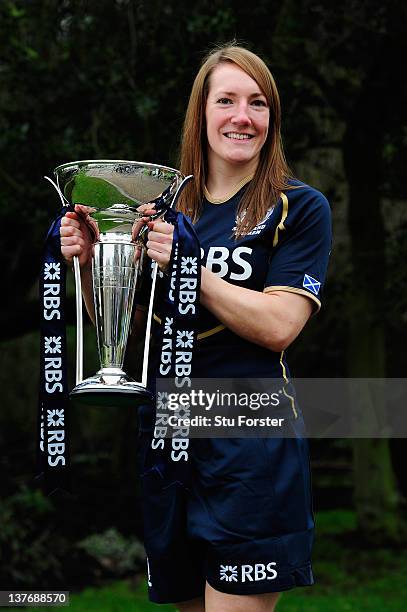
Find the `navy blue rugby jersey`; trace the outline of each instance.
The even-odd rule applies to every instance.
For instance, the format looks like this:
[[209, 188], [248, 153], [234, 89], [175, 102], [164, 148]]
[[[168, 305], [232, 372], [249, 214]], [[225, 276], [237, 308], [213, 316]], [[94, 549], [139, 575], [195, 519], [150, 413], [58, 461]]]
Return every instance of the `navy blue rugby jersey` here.
[[[295, 188], [286, 190], [275, 205], [270, 207], [262, 221], [247, 235], [235, 241], [233, 234], [239, 204], [246, 185], [224, 203], [214, 203], [205, 197], [201, 216], [194, 226], [201, 244], [202, 264], [227, 282], [256, 291], [268, 292], [282, 290], [307, 296], [314, 304], [316, 311], [321, 307], [321, 294], [326, 275], [331, 243], [331, 219], [329, 203], [319, 191], [299, 181], [291, 181]], [[200, 322], [193, 362], [192, 377], [284, 377], [289, 375], [284, 353], [277, 353], [248, 341], [230, 331], [206, 309], [201, 306]], [[159, 292], [154, 316], [158, 329], [161, 322]]]

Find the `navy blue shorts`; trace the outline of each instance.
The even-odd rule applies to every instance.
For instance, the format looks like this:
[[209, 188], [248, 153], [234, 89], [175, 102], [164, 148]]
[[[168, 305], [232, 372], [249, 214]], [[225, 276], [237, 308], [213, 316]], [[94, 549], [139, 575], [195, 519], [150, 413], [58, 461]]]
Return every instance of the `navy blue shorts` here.
[[[178, 482], [163, 487], [163, 482], [157, 471], [147, 470], [141, 472], [145, 543], [148, 560], [148, 582], [150, 599], [157, 603], [172, 603], [192, 599], [203, 595], [206, 581], [216, 590], [226, 593], [247, 595], [283, 591], [298, 586], [308, 586], [314, 583], [311, 564], [314, 524], [312, 506], [308, 442], [303, 436], [303, 418], [286, 420], [287, 427], [293, 427], [298, 437], [250, 439], [241, 438], [221, 439], [190, 439], [190, 458], [192, 470], [192, 485], [188, 490]], [[149, 435], [141, 437], [140, 457], [143, 469], [147, 453], [151, 453]]]

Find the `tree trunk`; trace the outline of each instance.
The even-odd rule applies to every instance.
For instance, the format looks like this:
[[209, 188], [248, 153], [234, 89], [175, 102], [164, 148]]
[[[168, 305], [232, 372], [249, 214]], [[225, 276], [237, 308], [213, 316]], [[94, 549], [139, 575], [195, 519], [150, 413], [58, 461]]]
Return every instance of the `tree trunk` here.
[[[385, 378], [386, 368], [384, 306], [385, 276], [385, 229], [381, 211], [380, 190], [380, 175], [382, 140], [377, 112], [381, 105], [376, 93], [369, 87], [356, 105], [348, 123], [344, 143], [344, 164], [349, 186], [349, 209], [348, 220], [351, 243], [352, 271], [351, 293], [347, 298], [347, 307], [349, 319], [349, 332], [348, 373], [350, 378]], [[354, 494], [359, 529], [366, 540], [373, 543], [394, 541], [400, 537], [401, 521], [398, 510], [399, 500], [396, 483], [391, 463], [389, 444], [387, 439], [362, 438], [353, 440], [354, 472]], [[367, 397], [362, 407], [366, 420], [372, 415], [373, 404]]]

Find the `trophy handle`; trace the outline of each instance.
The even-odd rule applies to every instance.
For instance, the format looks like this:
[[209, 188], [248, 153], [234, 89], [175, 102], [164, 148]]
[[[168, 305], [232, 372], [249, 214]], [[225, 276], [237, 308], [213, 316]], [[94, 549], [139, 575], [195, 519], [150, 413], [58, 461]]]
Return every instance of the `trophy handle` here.
[[152, 322], [152, 318], [156, 284], [158, 269], [158, 265], [155, 261], [154, 263], [152, 275], [152, 284], [151, 288], [149, 305], [148, 310], [146, 327], [144, 345], [142, 377], [141, 383], [143, 387], [147, 388], [148, 368], [148, 363], [150, 344], [150, 339]]
[[[178, 187], [173, 199], [172, 204], [171, 202], [170, 208], [175, 209], [178, 200], [180, 195], [187, 183], [191, 181], [194, 177], [193, 175], [189, 175], [184, 177], [182, 181]], [[166, 209], [163, 209], [155, 214], [151, 215], [150, 220], [155, 220], [164, 216], [166, 212]], [[148, 232], [148, 226], [146, 225], [138, 232], [138, 237], [141, 238]]]
[[[79, 258], [74, 255], [73, 260], [75, 282], [76, 300], [77, 329], [76, 338], [76, 385], [83, 381], [83, 326], [82, 303], [81, 281], [80, 272]], [[60, 198], [62, 206], [66, 206], [70, 204], [63, 194], [58, 183], [55, 183], [49, 176], [44, 176], [44, 179], [48, 180], [53, 186], [57, 192]]]
[[189, 176], [184, 177], [178, 188], [176, 192], [173, 200], [171, 204], [171, 208], [175, 209], [180, 195], [184, 189], [185, 187], [194, 177], [193, 175], [187, 175]]
[[83, 326], [82, 303], [82, 298], [81, 281], [79, 260], [78, 256], [73, 256], [73, 262], [75, 283], [76, 303], [76, 380], [76, 385], [82, 382], [83, 378]]

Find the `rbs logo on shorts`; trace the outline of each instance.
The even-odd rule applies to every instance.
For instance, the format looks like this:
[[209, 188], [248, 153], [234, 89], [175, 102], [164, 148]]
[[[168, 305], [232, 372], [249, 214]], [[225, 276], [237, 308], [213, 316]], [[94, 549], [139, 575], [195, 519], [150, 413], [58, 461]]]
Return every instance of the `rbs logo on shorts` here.
[[227, 582], [239, 582], [243, 583], [248, 582], [255, 582], [265, 580], [274, 580], [277, 576], [277, 572], [275, 568], [277, 562], [270, 562], [266, 564], [259, 563], [255, 564], [229, 565], [220, 565], [220, 580], [223, 580]]

